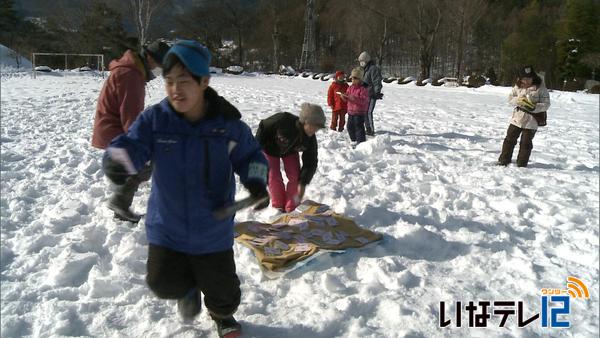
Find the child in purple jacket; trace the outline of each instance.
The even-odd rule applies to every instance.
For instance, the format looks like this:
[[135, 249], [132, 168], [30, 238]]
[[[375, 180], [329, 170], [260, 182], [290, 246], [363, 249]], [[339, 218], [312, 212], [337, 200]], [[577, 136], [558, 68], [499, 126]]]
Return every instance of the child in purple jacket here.
[[362, 80], [365, 72], [359, 67], [353, 69], [351, 73], [352, 85], [347, 90], [345, 94], [341, 94], [342, 100], [347, 101], [347, 109], [348, 115], [347, 128], [350, 138], [354, 145], [366, 141], [365, 126], [365, 117], [367, 113], [369, 104], [369, 98], [368, 89], [362, 85]]

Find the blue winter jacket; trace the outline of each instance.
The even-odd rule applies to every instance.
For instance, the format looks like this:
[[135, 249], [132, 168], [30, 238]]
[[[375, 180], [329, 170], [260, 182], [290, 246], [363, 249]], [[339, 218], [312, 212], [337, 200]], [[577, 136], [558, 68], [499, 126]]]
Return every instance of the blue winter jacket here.
[[159, 103], [146, 109], [131, 126], [127, 133], [115, 138], [109, 147], [125, 148], [137, 171], [150, 160], [154, 165], [151, 190], [145, 219], [148, 243], [195, 255], [224, 251], [233, 246], [233, 216], [224, 220], [215, 220], [211, 214], [215, 209], [232, 204], [236, 189], [234, 172], [239, 175], [241, 183], [245, 185], [252, 181], [266, 185], [267, 162], [249, 127], [240, 120], [240, 112], [210, 87], [204, 92], [208, 103], [206, 117], [194, 123], [189, 122], [173, 109], [166, 98]]

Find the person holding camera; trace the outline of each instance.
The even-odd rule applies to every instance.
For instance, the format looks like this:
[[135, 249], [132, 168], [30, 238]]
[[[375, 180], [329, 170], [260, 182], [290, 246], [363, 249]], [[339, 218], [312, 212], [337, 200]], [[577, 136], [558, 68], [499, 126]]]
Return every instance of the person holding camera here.
[[521, 137], [519, 151], [516, 162], [518, 167], [526, 167], [528, 164], [533, 145], [532, 141], [539, 126], [546, 126], [546, 112], [550, 105], [550, 99], [548, 91], [539, 75], [536, 74], [532, 66], [524, 66], [521, 71], [518, 78], [508, 97], [509, 104], [514, 107], [507, 132], [497, 164], [502, 166], [506, 166], [511, 163], [513, 151], [519, 137]]

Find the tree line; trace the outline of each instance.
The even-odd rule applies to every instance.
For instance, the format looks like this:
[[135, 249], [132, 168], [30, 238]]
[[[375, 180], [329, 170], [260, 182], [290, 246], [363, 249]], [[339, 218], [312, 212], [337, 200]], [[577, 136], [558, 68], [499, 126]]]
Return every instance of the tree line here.
[[[332, 72], [338, 69], [348, 70], [357, 64], [356, 58], [361, 51], [367, 50], [377, 62], [385, 76], [402, 78], [412, 76], [418, 79], [449, 77], [461, 78], [466, 75], [484, 75], [493, 83], [505, 85], [511, 84], [522, 65], [533, 65], [535, 69], [542, 72], [549, 88], [573, 90], [582, 88], [587, 79], [600, 79], [600, 0], [315, 0], [315, 32], [316, 53], [311, 71]], [[37, 18], [24, 18], [15, 9], [14, 0], [0, 0], [0, 42], [24, 55], [35, 52], [103, 53], [107, 61], [118, 56], [127, 48], [138, 48], [143, 42], [155, 39], [194, 38], [207, 45], [214, 54], [214, 66], [240, 65], [249, 70], [276, 71], [280, 65], [298, 66], [302, 50], [305, 27], [306, 0], [125, 0], [56, 0], [50, 5], [39, 5]]]

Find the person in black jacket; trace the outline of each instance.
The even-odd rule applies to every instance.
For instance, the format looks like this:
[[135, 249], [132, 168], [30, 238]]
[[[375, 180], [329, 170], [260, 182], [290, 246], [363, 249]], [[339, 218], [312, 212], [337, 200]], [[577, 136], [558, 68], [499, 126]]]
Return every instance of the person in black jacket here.
[[[268, 185], [271, 198], [271, 205], [283, 212], [290, 212], [294, 210], [303, 198], [306, 186], [310, 183], [316, 171], [318, 161], [317, 142], [315, 134], [318, 130], [325, 127], [326, 119], [323, 110], [320, 106], [303, 102], [299, 116], [286, 112], [281, 112], [261, 121], [256, 134], [256, 138], [261, 145], [269, 164], [268, 179]], [[282, 179], [280, 164], [282, 160], [288, 181], [286, 187]], [[299, 152], [302, 152], [302, 166], [300, 166]]]

